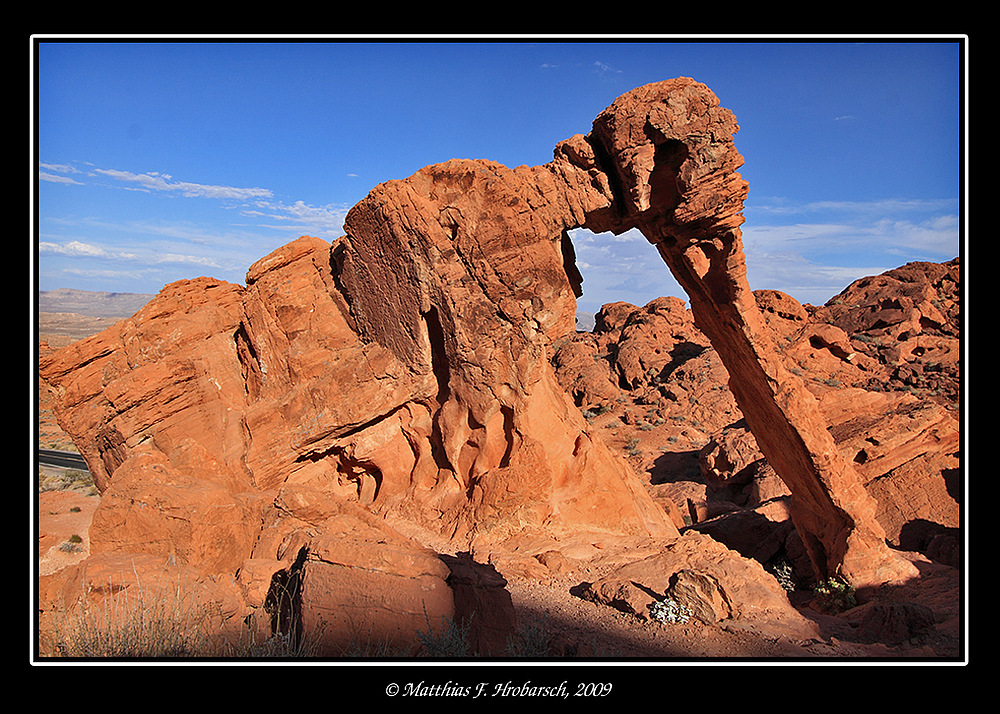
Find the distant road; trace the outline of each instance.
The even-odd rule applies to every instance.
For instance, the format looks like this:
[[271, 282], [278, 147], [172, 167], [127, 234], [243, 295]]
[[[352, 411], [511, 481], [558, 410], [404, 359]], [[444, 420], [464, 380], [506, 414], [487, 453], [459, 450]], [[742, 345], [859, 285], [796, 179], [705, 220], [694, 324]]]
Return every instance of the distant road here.
[[39, 449], [38, 454], [38, 462], [45, 465], [65, 468], [78, 469], [87, 471], [88, 467], [85, 461], [78, 453], [62, 451]]

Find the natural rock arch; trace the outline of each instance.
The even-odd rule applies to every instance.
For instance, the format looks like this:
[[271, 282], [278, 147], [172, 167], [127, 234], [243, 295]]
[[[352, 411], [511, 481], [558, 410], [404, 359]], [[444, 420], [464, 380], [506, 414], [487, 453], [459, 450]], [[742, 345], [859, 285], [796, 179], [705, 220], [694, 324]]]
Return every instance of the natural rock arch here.
[[[378, 276], [406, 295], [409, 286], [434, 284], [427, 277], [444, 269], [434, 256], [463, 264], [498, 309], [499, 320], [519, 347], [506, 349], [513, 365], [536, 364], [516, 357], [522, 348], [530, 352], [565, 328], [580, 290], [566, 245], [566, 231], [576, 227], [619, 233], [636, 227], [653, 244], [688, 296], [697, 326], [708, 336], [731, 375], [731, 388], [763, 453], [792, 492], [792, 515], [819, 578], [842, 577], [861, 587], [915, 574], [911, 565], [891, 552], [875, 516], [875, 505], [851, 466], [839, 456], [813, 398], [800, 380], [786, 370], [767, 332], [746, 278], [740, 228], [747, 184], [736, 171], [744, 163], [734, 144], [737, 122], [706, 86], [684, 77], [641, 87], [622, 96], [596, 118], [591, 133], [561, 142], [550, 165], [512, 170], [480, 162], [463, 167], [461, 179], [444, 178], [457, 164], [440, 165], [393, 188], [411, 195], [391, 200], [406, 207], [430, 201], [423, 224], [415, 228], [411, 211], [404, 226], [392, 229], [389, 215], [365, 222], [373, 196], [381, 208], [389, 203], [377, 190], [348, 217], [348, 251], [359, 251], [353, 264], [373, 268], [388, 236], [414, 244], [414, 236], [440, 234], [446, 239], [439, 245], [415, 251], [427, 261], [395, 266]], [[368, 333], [406, 361], [415, 333], [402, 323], [384, 324], [363, 316], [380, 313], [365, 306], [366, 298], [349, 271], [341, 277]], [[533, 244], [557, 244], [559, 254], [540, 262], [503, 256], [505, 239], [520, 252]], [[436, 303], [454, 290], [416, 295], [409, 289], [410, 300]], [[561, 258], [565, 275], [536, 278], [532, 271], [555, 271]], [[501, 386], [511, 373], [506, 369], [499, 379], [466, 381]], [[449, 332], [461, 336], [463, 319], [450, 319]], [[382, 238], [355, 242], [351, 234]], [[509, 209], [523, 200], [524, 212]]]
[[[597, 117], [590, 133], [563, 140], [545, 166], [508, 168], [489, 161], [454, 160], [426, 167], [408, 178], [378, 185], [348, 213], [344, 237], [331, 244], [304, 236], [252, 264], [244, 287], [203, 279], [172, 284], [135, 316], [44, 361], [39, 372], [57, 394], [60, 424], [77, 440], [104, 496], [91, 533], [92, 551], [178, 558], [207, 575], [237, 572], [249, 592], [266, 594], [273, 572], [288, 567], [301, 546], [311, 553], [304, 572], [341, 576], [339, 531], [365, 520], [359, 542], [381, 542], [386, 520], [434, 532], [486, 562], [516, 539], [538, 538], [531, 546], [589, 536], [678, 541], [677, 525], [643, 488], [634, 472], [595, 435], [556, 378], [549, 358], [553, 341], [575, 329], [579, 280], [566, 232], [580, 227], [599, 233], [639, 229], [656, 248], [689, 297], [696, 324], [708, 336], [730, 374], [730, 387], [764, 455], [792, 492], [791, 515], [820, 578], [840, 576], [857, 586], [875, 585], [915, 574], [909, 562], [893, 556], [857, 472], [837, 452], [810, 392], [782, 365], [747, 283], [740, 230], [747, 185], [736, 171], [743, 162], [733, 143], [737, 121], [704, 85], [683, 77], [642, 87], [623, 95]], [[329, 605], [323, 577], [304, 580], [305, 602], [321, 612]], [[133, 529], [128, 509], [155, 500], [162, 507]], [[196, 514], [211, 506], [214, 518], [166, 518], [167, 510]]]
[[888, 550], [883, 529], [875, 519], [876, 506], [850, 464], [840, 457], [812, 395], [783, 364], [762, 319], [746, 278], [740, 227], [747, 184], [736, 171], [744, 162], [734, 145], [737, 121], [706, 86], [684, 77], [640, 87], [620, 97], [596, 118], [589, 140], [608, 175], [616, 199], [613, 212], [603, 211], [585, 227], [616, 232], [637, 227], [656, 249], [688, 295], [697, 327], [709, 338], [730, 374], [730, 387], [764, 455], [792, 492], [792, 516], [819, 578], [840, 577], [857, 586], [869, 586], [916, 575], [913, 565]]

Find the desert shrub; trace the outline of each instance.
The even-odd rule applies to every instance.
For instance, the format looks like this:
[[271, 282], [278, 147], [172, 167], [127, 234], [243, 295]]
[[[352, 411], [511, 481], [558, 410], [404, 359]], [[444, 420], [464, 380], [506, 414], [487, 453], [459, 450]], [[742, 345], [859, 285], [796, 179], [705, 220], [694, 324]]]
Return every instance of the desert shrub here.
[[97, 495], [97, 490], [92, 476], [87, 470], [70, 469], [59, 473], [44, 473], [40, 469], [38, 475], [38, 492], [72, 490], [80, 491], [87, 495]]
[[794, 573], [794, 569], [792, 565], [788, 560], [781, 558], [775, 562], [767, 565], [765, 569], [772, 574], [784, 590], [791, 592], [797, 590], [797, 584]]
[[673, 599], [668, 596], [663, 600], [652, 603], [649, 607], [650, 618], [662, 623], [685, 623], [690, 619], [692, 612], [689, 608]]
[[359, 637], [356, 633], [352, 633], [349, 644], [338, 655], [345, 658], [374, 658], [378, 659], [404, 657], [408, 654], [405, 650], [383, 638], [374, 638], [370, 634], [364, 638]]
[[832, 577], [815, 587], [816, 603], [821, 610], [829, 614], [837, 614], [857, 606], [854, 587], [838, 578]]
[[519, 658], [536, 659], [550, 656], [549, 640], [550, 640], [548, 619], [544, 614], [524, 619], [518, 629], [517, 633], [508, 640], [507, 655], [511, 657]]
[[435, 658], [464, 658], [470, 656], [469, 629], [471, 618], [464, 624], [458, 623], [449, 618], [442, 617], [442, 626], [440, 632], [435, 632], [425, 611], [428, 627], [427, 631], [417, 631], [417, 638], [424, 650], [425, 656]]
[[[258, 641], [252, 637], [234, 644], [227, 645], [222, 656], [229, 658], [249, 659], [302, 658], [318, 657], [320, 653], [320, 641], [318, 637], [297, 637], [291, 632], [276, 632], [262, 640]], [[357, 656], [376, 656], [370, 654]]]
[[72, 534], [67, 540], [58, 547], [63, 552], [71, 553], [76, 552], [80, 552], [82, 549], [80, 545], [83, 541], [82, 537], [76, 534]]

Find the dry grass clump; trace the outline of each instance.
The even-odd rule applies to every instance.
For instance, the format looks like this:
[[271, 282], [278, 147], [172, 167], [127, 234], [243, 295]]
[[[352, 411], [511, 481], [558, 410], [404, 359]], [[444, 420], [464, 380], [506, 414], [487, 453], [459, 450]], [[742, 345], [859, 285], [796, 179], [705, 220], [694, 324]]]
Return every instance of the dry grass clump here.
[[195, 657], [205, 655], [209, 650], [209, 640], [205, 632], [205, 613], [177, 588], [169, 590], [147, 590], [139, 584], [127, 587], [108, 587], [100, 601], [89, 600], [70, 614], [63, 614], [54, 648], [56, 656], [72, 658], [113, 658], [118, 659]]
[[234, 639], [223, 637], [213, 625], [212, 608], [185, 591], [182, 584], [146, 588], [136, 576], [136, 583], [114, 583], [100, 588], [101, 594], [95, 597], [92, 590], [90, 597], [59, 617], [48, 657], [80, 659], [169, 659], [192, 658], [236, 659], [308, 658], [318, 656], [318, 640], [279, 632], [257, 638], [249, 631]]
[[44, 470], [40, 469], [38, 473], [38, 492], [71, 490], [78, 491], [84, 495], [99, 495], [91, 474], [87, 471], [74, 469], [62, 470]]

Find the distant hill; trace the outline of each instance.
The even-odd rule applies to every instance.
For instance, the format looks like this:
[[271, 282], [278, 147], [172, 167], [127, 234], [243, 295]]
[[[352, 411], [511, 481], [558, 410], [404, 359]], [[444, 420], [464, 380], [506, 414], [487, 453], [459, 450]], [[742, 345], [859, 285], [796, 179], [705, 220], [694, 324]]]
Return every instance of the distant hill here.
[[40, 291], [38, 297], [38, 311], [42, 313], [71, 313], [87, 317], [104, 318], [119, 318], [130, 317], [156, 295], [150, 294], [88, 291], [70, 289], [57, 289], [48, 291]]

